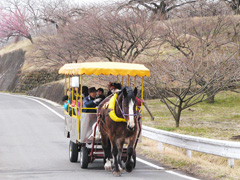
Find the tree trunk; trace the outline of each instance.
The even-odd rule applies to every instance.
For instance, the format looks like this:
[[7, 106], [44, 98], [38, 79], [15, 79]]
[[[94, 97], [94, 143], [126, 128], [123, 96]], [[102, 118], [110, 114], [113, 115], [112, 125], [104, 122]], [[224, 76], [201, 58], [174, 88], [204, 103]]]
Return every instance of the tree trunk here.
[[29, 35], [25, 37], [30, 40], [33, 45], [33, 40], [31, 35]]
[[179, 127], [180, 123], [180, 115], [177, 119], [175, 119], [177, 129]]
[[180, 120], [182, 109], [182, 102], [181, 99], [178, 107], [178, 110], [176, 116], [174, 117], [176, 124], [177, 129], [180, 125]]
[[215, 94], [210, 94], [212, 95], [208, 94], [207, 95], [208, 97], [207, 102], [211, 104], [213, 104], [215, 101]]
[[206, 92], [208, 99], [207, 97], [207, 102], [211, 104], [215, 103], [214, 102], [214, 99], [216, 94], [217, 93], [212, 90], [214, 89], [213, 86], [212, 86], [210, 87], [209, 88]]

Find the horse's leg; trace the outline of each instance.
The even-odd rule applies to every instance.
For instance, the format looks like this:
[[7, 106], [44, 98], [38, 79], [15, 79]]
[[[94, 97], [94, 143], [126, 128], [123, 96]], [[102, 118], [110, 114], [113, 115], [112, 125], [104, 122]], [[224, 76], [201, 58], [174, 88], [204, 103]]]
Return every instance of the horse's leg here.
[[102, 140], [102, 145], [104, 152], [104, 166], [105, 170], [110, 171], [112, 170], [111, 161], [110, 162], [111, 151], [111, 147], [110, 142], [106, 133], [101, 133], [101, 138], [102, 136], [101, 142]]
[[133, 160], [132, 162], [132, 158], [134, 151], [134, 150], [133, 146], [136, 138], [135, 138], [136, 136], [132, 137], [129, 139], [129, 142], [127, 150], [127, 160], [125, 164], [125, 168], [127, 172], [131, 172], [133, 168], [134, 164]]
[[118, 157], [118, 150], [116, 142], [116, 139], [112, 139], [111, 141], [112, 145], [112, 152], [113, 160], [114, 168], [113, 175], [116, 176], [120, 176], [121, 173], [119, 169], [117, 155]]
[[123, 171], [122, 160], [121, 162], [122, 157], [122, 153], [123, 147], [125, 141], [124, 137], [123, 139], [119, 139], [118, 152], [118, 158], [117, 156], [120, 173], [121, 172]]

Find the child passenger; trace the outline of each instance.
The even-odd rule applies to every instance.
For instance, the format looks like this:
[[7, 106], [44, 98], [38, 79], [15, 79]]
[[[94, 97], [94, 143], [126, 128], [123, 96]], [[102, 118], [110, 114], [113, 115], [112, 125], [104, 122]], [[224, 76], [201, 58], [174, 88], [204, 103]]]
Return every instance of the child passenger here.
[[62, 99], [62, 100], [64, 103], [64, 108], [68, 113], [68, 107], [69, 103], [68, 100], [68, 96], [66, 95], [64, 95]]

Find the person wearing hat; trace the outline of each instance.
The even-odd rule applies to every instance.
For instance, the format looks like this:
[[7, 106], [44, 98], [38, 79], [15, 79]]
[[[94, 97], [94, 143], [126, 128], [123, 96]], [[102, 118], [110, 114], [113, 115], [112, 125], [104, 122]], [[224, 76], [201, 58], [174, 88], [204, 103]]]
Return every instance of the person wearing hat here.
[[[83, 99], [83, 108], [95, 108], [100, 103], [101, 99], [102, 98], [97, 98], [96, 100], [96, 92], [97, 92], [95, 87], [91, 87], [90, 89], [89, 87], [88, 93], [89, 91], [89, 95]], [[94, 109], [83, 109], [83, 113], [84, 112], [96, 113], [96, 110]]]
[[82, 86], [82, 94], [83, 98], [88, 96], [89, 95], [88, 91], [88, 87], [86, 86]]
[[116, 87], [115, 88], [116, 84], [117, 83], [112, 83], [110, 82], [108, 86], [109, 90], [107, 94], [107, 96], [112, 95], [112, 94], [114, 91]]

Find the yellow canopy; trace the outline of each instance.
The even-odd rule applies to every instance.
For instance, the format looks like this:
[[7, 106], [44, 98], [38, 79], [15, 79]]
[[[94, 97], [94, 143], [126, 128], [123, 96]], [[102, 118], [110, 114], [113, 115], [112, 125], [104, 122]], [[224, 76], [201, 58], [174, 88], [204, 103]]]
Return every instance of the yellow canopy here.
[[83, 74], [92, 75], [90, 74], [99, 75], [119, 75], [124, 76], [128, 75], [133, 76], [139, 76], [141, 77], [146, 76], [150, 76], [150, 72], [148, 68], [141, 64], [124, 63], [116, 62], [88, 62], [86, 63], [76, 63], [66, 64], [60, 68], [59, 73], [59, 74], [72, 75], [79, 75]]

